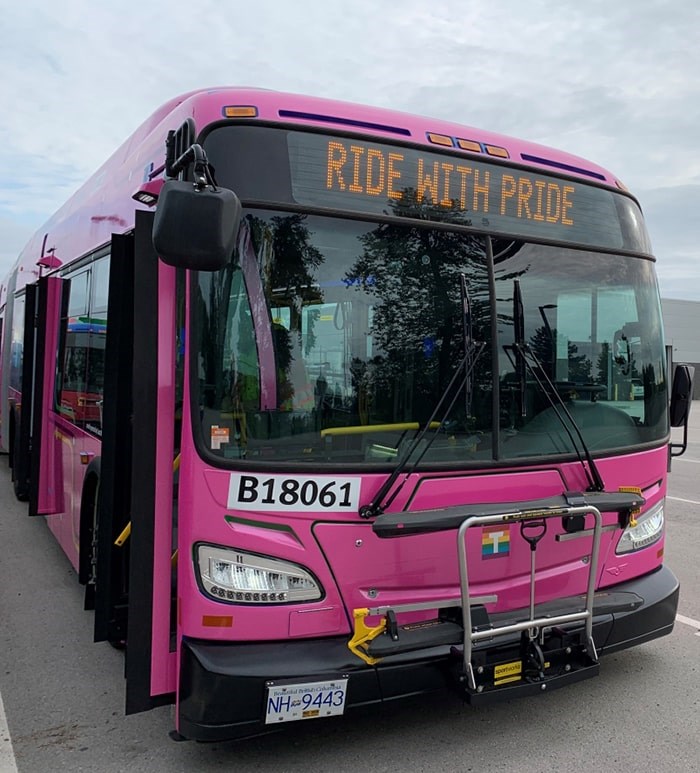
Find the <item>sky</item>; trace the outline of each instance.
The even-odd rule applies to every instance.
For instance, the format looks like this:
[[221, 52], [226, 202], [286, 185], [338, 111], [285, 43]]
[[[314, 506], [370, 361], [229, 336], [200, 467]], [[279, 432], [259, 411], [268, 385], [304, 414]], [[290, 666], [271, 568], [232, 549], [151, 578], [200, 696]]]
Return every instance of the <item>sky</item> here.
[[0, 115], [0, 277], [4, 277], [33, 233], [158, 106], [175, 96], [196, 88], [248, 85], [351, 101], [428, 115], [541, 143], [582, 156], [611, 170], [640, 200], [654, 247], [662, 298], [700, 300], [700, 262], [697, 251], [700, 215], [700, 4], [695, 0], [457, 0], [293, 0], [256, 0], [252, 3], [199, 0], [196, 4], [146, 0], [86, 1], [0, 0], [0, 95], [4, 107]]

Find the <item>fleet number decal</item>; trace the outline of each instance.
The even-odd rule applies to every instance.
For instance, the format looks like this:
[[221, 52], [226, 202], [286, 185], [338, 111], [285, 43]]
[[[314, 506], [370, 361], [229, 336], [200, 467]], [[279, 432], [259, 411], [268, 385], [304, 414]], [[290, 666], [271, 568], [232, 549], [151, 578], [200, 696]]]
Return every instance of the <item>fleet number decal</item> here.
[[232, 473], [230, 479], [227, 508], [254, 511], [286, 511], [303, 512], [307, 511], [338, 512], [356, 511], [359, 505], [360, 485], [360, 478], [342, 478], [331, 476], [316, 476], [254, 475]]

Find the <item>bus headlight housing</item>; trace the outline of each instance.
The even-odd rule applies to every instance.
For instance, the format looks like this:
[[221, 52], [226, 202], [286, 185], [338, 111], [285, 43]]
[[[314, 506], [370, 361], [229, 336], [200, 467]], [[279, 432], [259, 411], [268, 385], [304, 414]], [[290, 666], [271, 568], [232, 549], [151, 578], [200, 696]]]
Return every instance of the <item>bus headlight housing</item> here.
[[637, 522], [635, 526], [628, 526], [623, 533], [619, 541], [615, 553], [619, 555], [639, 550], [648, 546], [659, 540], [663, 534], [664, 524], [664, 502], [637, 517]]
[[309, 572], [297, 564], [233, 549], [200, 543], [196, 548], [195, 566], [200, 586], [206, 594], [218, 600], [241, 604], [277, 604], [318, 600], [323, 594], [321, 586]]

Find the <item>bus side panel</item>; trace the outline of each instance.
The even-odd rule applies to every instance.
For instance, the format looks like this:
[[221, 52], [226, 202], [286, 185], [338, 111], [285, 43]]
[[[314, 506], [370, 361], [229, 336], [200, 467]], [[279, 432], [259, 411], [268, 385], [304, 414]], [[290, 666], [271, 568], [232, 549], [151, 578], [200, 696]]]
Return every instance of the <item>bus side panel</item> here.
[[[64, 512], [62, 470], [62, 434], [56, 426], [54, 409], [55, 379], [56, 372], [55, 359], [59, 344], [60, 317], [67, 300], [68, 283], [55, 277], [48, 277], [38, 280], [38, 291], [34, 389], [31, 412], [31, 462], [29, 496], [29, 515], [47, 515]], [[23, 397], [27, 393], [23, 383]], [[57, 537], [61, 540], [61, 535], [57, 533]]]

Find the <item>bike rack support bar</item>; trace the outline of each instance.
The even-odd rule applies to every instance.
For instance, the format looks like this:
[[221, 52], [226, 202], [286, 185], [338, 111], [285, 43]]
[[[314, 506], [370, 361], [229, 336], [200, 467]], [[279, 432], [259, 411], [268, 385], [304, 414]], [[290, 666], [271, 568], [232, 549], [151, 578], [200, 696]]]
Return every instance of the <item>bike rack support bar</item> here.
[[[487, 638], [537, 627], [551, 626], [585, 619], [585, 628], [588, 653], [592, 659], [598, 660], [592, 635], [593, 615], [593, 605], [602, 527], [602, 518], [600, 510], [590, 504], [576, 507], [564, 507], [560, 509], [511, 511], [498, 514], [469, 517], [460, 524], [457, 536], [464, 633], [463, 650], [463, 663], [471, 689], [476, 688], [471, 662], [473, 642]], [[586, 515], [593, 514], [595, 521], [589, 565], [589, 572], [584, 611], [550, 618], [531, 619], [514, 624], [491, 629], [487, 631], [472, 632], [466, 540], [468, 529], [477, 526], [502, 524], [508, 525], [528, 520], [536, 520], [573, 515]], [[531, 571], [530, 582], [532, 595], [536, 575]]]
[[[461, 607], [462, 603], [461, 597], [453, 599], [431, 600], [432, 601], [401, 604], [395, 604], [384, 606], [373, 607], [368, 609], [368, 614], [373, 616], [378, 615], [384, 615], [391, 611], [398, 613], [430, 610], [454, 607]], [[497, 594], [475, 597], [470, 600], [473, 605], [484, 605], [490, 603], [495, 603], [498, 599]]]

